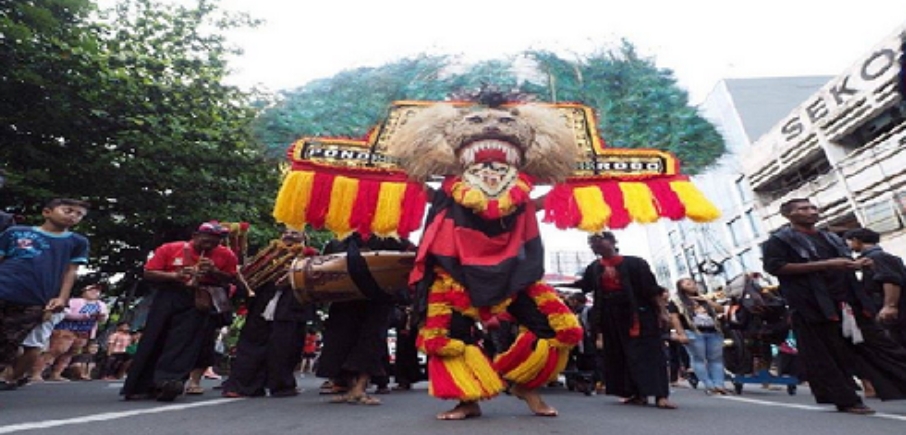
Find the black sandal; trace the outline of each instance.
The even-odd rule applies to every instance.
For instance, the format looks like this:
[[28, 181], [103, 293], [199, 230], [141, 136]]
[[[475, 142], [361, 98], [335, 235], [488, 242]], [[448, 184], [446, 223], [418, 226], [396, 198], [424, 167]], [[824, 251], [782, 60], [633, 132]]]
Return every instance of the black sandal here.
[[875, 410], [863, 404], [857, 404], [850, 406], [843, 406], [837, 405], [837, 411], [839, 412], [850, 413], [860, 415], [871, 415], [876, 413]]

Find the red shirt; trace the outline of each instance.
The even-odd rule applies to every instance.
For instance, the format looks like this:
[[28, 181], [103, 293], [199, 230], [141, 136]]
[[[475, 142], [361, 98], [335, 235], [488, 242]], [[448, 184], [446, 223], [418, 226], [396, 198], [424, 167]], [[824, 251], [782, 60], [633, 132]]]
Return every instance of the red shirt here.
[[308, 334], [305, 339], [304, 347], [302, 352], [312, 354], [317, 352], [318, 342], [317, 344], [318, 338], [318, 334]]
[[600, 262], [604, 268], [601, 278], [601, 286], [604, 292], [613, 292], [622, 291], [622, 286], [617, 268], [622, 262], [623, 258], [622, 256], [615, 256], [607, 258], [601, 258]]
[[[199, 261], [200, 255], [194, 251], [191, 242], [180, 241], [163, 244], [155, 250], [153, 256], [145, 263], [145, 270], [171, 272], [181, 268], [194, 265]], [[208, 252], [207, 256], [214, 264], [217, 269], [230, 275], [235, 275], [237, 271], [238, 260], [235, 254], [228, 248], [221, 245]], [[204, 284], [216, 284], [202, 277], [199, 281]], [[187, 253], [189, 258], [185, 258]]]

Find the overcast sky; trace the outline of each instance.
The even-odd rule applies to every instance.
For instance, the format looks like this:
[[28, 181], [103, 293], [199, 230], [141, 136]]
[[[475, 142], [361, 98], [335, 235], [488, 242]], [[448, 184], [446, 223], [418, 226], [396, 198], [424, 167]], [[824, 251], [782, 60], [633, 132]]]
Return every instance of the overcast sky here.
[[585, 54], [624, 38], [636, 45], [645, 56], [653, 58], [659, 67], [672, 69], [694, 103], [700, 102], [720, 79], [806, 75], [837, 75], [853, 63], [868, 49], [906, 23], [906, 0], [765, 0], [746, 2], [735, 0], [586, 0], [537, 2], [496, 0], [419, 1], [413, 0], [333, 0], [329, 1], [223, 0], [228, 9], [246, 11], [266, 21], [260, 28], [233, 34], [233, 40], [245, 49], [245, 55], [233, 63], [238, 72], [230, 80], [244, 86], [259, 84], [271, 90], [298, 87], [313, 79], [328, 77], [344, 69], [381, 64], [425, 52], [463, 55], [466, 59], [488, 59], [534, 48], [555, 50], [566, 56], [572, 53]]

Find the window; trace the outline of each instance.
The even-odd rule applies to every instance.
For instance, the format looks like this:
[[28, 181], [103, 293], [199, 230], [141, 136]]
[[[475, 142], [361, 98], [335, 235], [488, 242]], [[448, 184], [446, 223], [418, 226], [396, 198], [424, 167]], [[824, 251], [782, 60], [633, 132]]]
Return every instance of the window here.
[[735, 186], [739, 201], [742, 204], [746, 204], [752, 201], [752, 190], [749, 185], [745, 177], [741, 177], [735, 181]]
[[851, 133], [837, 141], [846, 148], [848, 153], [862, 146], [872, 142], [888, 132], [898, 125], [903, 123], [906, 118], [906, 104], [902, 103], [900, 105], [894, 106], [872, 118], [867, 119], [861, 122]]
[[733, 277], [738, 275], [743, 272], [743, 268], [738, 260], [738, 256], [736, 259], [732, 258], [724, 263], [725, 272], [725, 276], [729, 277]]
[[761, 236], [762, 232], [760, 228], [760, 218], [756, 214], [754, 210], [750, 209], [745, 213], [746, 219], [748, 223], [752, 234], [756, 237]]
[[756, 193], [763, 204], [767, 204], [781, 197], [794, 190], [798, 189], [808, 182], [818, 179], [823, 175], [829, 174], [832, 170], [832, 166], [824, 154], [819, 154], [811, 157], [788, 169], [774, 179], [759, 187]]
[[679, 230], [674, 229], [669, 232], [668, 235], [669, 240], [671, 249], [674, 250], [680, 249], [682, 245], [682, 238], [681, 234]]
[[739, 215], [727, 223], [728, 230], [730, 233], [734, 246], [739, 246], [743, 244], [751, 238], [748, 235], [745, 230], [743, 221], [741, 217]]
[[686, 264], [685, 259], [682, 254], [675, 254], [675, 262], [678, 274], [681, 275], [688, 275], [688, 269]]
[[890, 232], [901, 228], [901, 224], [900, 219], [894, 206], [894, 202], [889, 200], [886, 200], [863, 206], [863, 213], [865, 221], [865, 226], [870, 228], [880, 233]]

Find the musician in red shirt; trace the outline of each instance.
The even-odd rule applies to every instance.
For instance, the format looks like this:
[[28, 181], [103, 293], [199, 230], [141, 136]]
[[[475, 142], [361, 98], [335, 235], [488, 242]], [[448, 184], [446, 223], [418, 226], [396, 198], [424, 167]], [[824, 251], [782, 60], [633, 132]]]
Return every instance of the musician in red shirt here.
[[211, 314], [229, 308], [226, 287], [236, 275], [238, 260], [234, 253], [220, 242], [228, 235], [228, 230], [214, 222], [208, 222], [199, 226], [190, 240], [167, 243], [157, 248], [145, 266], [144, 278], [155, 286], [156, 291], [140, 343], [121, 393], [128, 400], [154, 398], [160, 401], [171, 401], [184, 392], [184, 384], [205, 346], [205, 339], [215, 317]]

